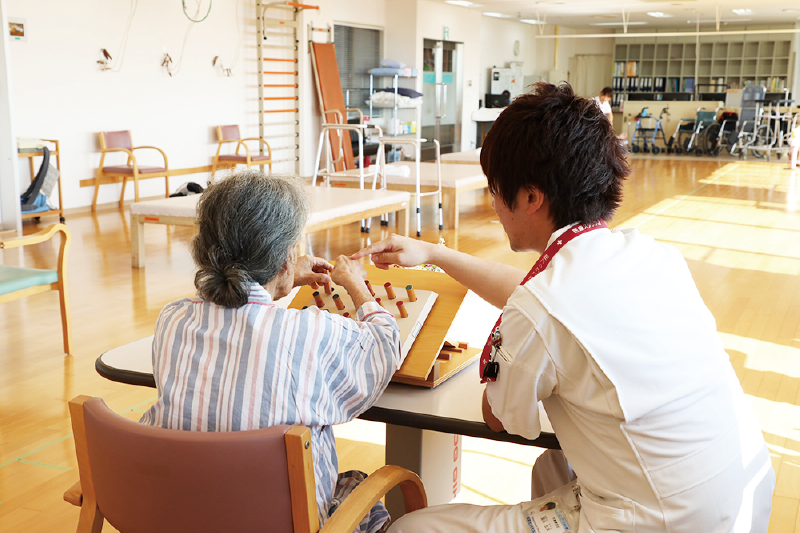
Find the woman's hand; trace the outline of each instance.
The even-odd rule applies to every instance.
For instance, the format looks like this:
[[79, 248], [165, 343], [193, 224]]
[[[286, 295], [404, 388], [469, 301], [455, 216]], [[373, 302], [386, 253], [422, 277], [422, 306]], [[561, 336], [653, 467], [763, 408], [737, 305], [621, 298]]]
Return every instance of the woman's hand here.
[[341, 254], [336, 260], [334, 268], [330, 276], [336, 284], [344, 287], [350, 296], [357, 310], [366, 302], [374, 300], [365, 283], [367, 274], [365, 268], [358, 262], [353, 260]]
[[351, 256], [351, 259], [356, 260], [368, 255], [376, 267], [386, 270], [392, 265], [407, 267], [415, 266], [425, 263], [429, 263], [435, 245], [427, 242], [392, 234], [390, 237], [379, 242], [366, 247]]
[[310, 256], [302, 256], [297, 259], [294, 270], [294, 286], [310, 285], [315, 288], [319, 285], [323, 285], [330, 282], [331, 278], [330, 274], [334, 267], [327, 261], [321, 258]]

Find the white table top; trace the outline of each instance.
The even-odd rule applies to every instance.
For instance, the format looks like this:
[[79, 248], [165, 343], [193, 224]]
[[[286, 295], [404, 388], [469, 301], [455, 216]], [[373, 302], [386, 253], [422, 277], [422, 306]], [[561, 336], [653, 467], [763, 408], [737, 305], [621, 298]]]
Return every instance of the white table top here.
[[[480, 182], [486, 183], [487, 179], [483, 173], [481, 167], [473, 164], [448, 164], [440, 165], [442, 186], [448, 188], [457, 188]], [[398, 168], [407, 167], [402, 171], [398, 171], [396, 175], [387, 170], [386, 182], [390, 184], [413, 184], [416, 180], [416, 169], [414, 161], [390, 163], [386, 165], [387, 169], [393, 167]], [[422, 162], [420, 166], [420, 184], [426, 186], [437, 186], [438, 182], [437, 165], [433, 162]], [[342, 181], [359, 181], [359, 169], [354, 169], [331, 174], [330, 178], [331, 182]], [[375, 170], [374, 165], [365, 170], [365, 186], [371, 186]]]
[[[392, 383], [373, 407], [361, 418], [434, 430], [452, 428], [450, 432], [522, 443], [532, 443], [520, 437], [505, 434], [494, 434], [483, 421], [481, 403], [484, 386], [479, 381], [475, 363], [437, 387], [430, 389]], [[482, 347], [500, 311], [469, 290], [448, 332], [448, 337], [467, 343], [472, 347]], [[153, 335], [107, 351], [97, 361], [105, 367], [101, 372], [105, 377], [108, 370], [137, 374], [140, 379], [129, 379], [127, 375], [118, 381], [144, 385], [148, 380], [152, 387], [152, 347]], [[552, 428], [540, 402], [539, 407], [543, 433], [553, 433]], [[288, 306], [299, 287], [277, 303], [284, 307]], [[556, 440], [549, 436], [551, 446]]]

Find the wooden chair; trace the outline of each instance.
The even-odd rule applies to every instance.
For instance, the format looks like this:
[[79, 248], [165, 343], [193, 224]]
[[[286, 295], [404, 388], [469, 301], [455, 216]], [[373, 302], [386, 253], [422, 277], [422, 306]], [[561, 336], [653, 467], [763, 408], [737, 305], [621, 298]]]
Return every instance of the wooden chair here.
[[279, 426], [257, 430], [228, 432], [201, 432], [173, 430], [139, 424], [113, 413], [100, 398], [78, 396], [69, 403], [81, 484], [65, 492], [64, 500], [82, 506], [77, 531], [99, 533], [105, 520], [123, 533], [144, 531], [205, 532], [233, 531], [238, 532], [351, 533], [376, 502], [392, 487], [400, 485], [408, 512], [426, 507], [425, 490], [416, 474], [396, 466], [385, 466], [371, 475], [350, 494], [320, 530], [318, 522], [310, 431], [305, 427]]
[[[127, 180], [132, 177], [134, 182], [135, 194], [135, 201], [139, 202], [139, 179], [165, 177], [165, 197], [169, 197], [169, 170], [167, 157], [163, 150], [153, 146], [145, 146], [133, 147], [131, 134], [129, 130], [113, 132], [100, 132], [99, 136], [101, 151], [101, 157], [95, 180], [95, 188], [92, 206], [92, 211], [96, 210], [97, 199], [100, 185], [109, 179], [122, 182], [122, 187], [119, 204], [121, 208], [124, 204], [124, 197]], [[158, 151], [163, 158], [163, 167], [140, 166], [133, 152], [142, 149], [150, 149]], [[114, 152], [125, 152], [128, 156], [126, 165], [104, 166], [106, 154]]]
[[67, 226], [60, 224], [54, 224], [34, 234], [4, 241], [0, 241], [0, 249], [10, 249], [22, 246], [41, 243], [51, 239], [57, 232], [62, 234], [56, 270], [50, 270], [0, 265], [0, 304], [47, 291], [54, 290], [59, 291], [60, 309], [61, 313], [64, 353], [71, 354], [71, 334], [66, 273], [66, 265], [71, 236]]
[[[265, 165], [269, 165], [269, 172], [272, 173], [272, 164], [271, 149], [268, 143], [264, 139], [258, 138], [241, 138], [240, 129], [238, 125], [229, 125], [225, 126], [217, 126], [218, 149], [213, 161], [211, 174], [213, 178], [215, 172], [218, 167], [225, 167], [243, 164], [249, 167], [255, 165], [260, 165], [262, 172]], [[251, 154], [250, 148], [244, 143], [247, 141], [257, 141], [266, 148], [267, 155], [263, 155]], [[225, 143], [237, 142], [236, 151], [234, 155], [219, 155]], [[244, 148], [244, 155], [239, 153], [240, 148]]]

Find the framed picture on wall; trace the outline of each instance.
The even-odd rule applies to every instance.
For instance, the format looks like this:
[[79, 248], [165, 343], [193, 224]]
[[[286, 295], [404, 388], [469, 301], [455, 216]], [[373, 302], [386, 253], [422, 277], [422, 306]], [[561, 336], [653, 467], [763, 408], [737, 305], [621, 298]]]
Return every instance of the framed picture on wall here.
[[25, 19], [9, 17], [9, 36], [10, 40], [15, 41], [27, 41], [26, 30], [27, 27]]

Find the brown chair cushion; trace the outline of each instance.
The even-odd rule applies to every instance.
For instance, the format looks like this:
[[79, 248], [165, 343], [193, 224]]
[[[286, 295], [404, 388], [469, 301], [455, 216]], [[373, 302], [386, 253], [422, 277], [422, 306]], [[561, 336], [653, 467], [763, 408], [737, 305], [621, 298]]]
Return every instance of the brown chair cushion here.
[[129, 150], [132, 149], [132, 144], [131, 135], [129, 130], [122, 130], [124, 131], [104, 132], [104, 137], [107, 148], [124, 148]]
[[229, 531], [243, 532], [292, 531], [292, 512], [284, 434], [291, 426], [277, 426], [265, 429], [234, 432], [199, 432], [164, 429], [135, 423], [110, 411], [99, 397], [84, 403], [87, 446], [98, 506], [110, 524], [121, 531], [130, 532], [168, 531], [172, 532]]
[[[105, 173], [126, 174], [133, 175], [133, 169], [132, 165], [120, 165], [118, 166], [113, 166], [103, 167], [102, 171]], [[167, 172], [167, 169], [162, 167], [156, 167], [138, 166], [139, 174], [163, 174]]]
[[[238, 162], [244, 163], [248, 160], [246, 156], [236, 155], [224, 155], [219, 157], [219, 161]], [[251, 162], [254, 161], [270, 161], [270, 156], [255, 155], [250, 158]]]

